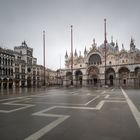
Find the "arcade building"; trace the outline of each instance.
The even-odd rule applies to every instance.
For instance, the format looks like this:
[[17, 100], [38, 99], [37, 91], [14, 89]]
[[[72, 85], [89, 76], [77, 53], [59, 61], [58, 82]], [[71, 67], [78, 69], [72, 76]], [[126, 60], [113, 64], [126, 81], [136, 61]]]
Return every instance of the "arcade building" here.
[[0, 47], [0, 89], [6, 88], [19, 87], [26, 87], [37, 86], [41, 86], [43, 82], [44, 76], [43, 78], [43, 73], [44, 67], [40, 65], [37, 65], [37, 57], [36, 59], [33, 55], [33, 48], [28, 47], [28, 46], [25, 41], [19, 46], [14, 47], [14, 50], [8, 49], [7, 49]]
[[[96, 43], [94, 38], [93, 43], [89, 49], [85, 48], [83, 55], [82, 55], [80, 51], [79, 56], [76, 49], [73, 55], [73, 69], [71, 69], [71, 63], [72, 59], [70, 54], [69, 56], [66, 50], [65, 59], [65, 69], [61, 70], [63, 71], [63, 84], [66, 86], [71, 85], [71, 83], [76, 86], [89, 86], [98, 87], [105, 85], [105, 79], [108, 86], [120, 86], [131, 87], [140, 88], [140, 51], [136, 46], [134, 41], [135, 40], [131, 38], [129, 49], [130, 50], [126, 50], [123, 43], [121, 48], [119, 48], [118, 43], [114, 43], [112, 38], [110, 43], [106, 42], [106, 56], [105, 53], [105, 45], [104, 43], [99, 46], [98, 47]], [[106, 61], [106, 66], [105, 64]]]

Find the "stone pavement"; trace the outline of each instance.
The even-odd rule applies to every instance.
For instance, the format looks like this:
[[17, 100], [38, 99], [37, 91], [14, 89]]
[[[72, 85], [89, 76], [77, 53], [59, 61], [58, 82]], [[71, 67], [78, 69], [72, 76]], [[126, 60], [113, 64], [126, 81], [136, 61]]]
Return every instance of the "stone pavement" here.
[[96, 89], [88, 87], [89, 88], [73, 88], [65, 89], [67, 88], [55, 89], [19, 89], [15, 91], [4, 91], [0, 93], [0, 137], [1, 140], [66, 140], [140, 140], [140, 90], [133, 89], [125, 90], [121, 88], [110, 88]]

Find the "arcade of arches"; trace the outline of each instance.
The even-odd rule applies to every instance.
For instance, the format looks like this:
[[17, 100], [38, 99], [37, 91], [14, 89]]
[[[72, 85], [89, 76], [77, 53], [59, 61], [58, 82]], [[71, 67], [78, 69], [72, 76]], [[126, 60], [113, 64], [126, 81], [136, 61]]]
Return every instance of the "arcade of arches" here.
[[6, 87], [12, 88], [13, 86], [13, 81], [14, 80], [5, 78], [3, 79], [4, 80], [0, 79], [0, 88], [3, 87], [4, 88], [8, 88]]
[[[140, 87], [140, 67], [136, 67], [132, 73], [129, 69], [130, 68], [124, 67], [120, 67], [116, 72], [114, 68], [110, 67], [106, 69], [106, 77], [107, 85], [110, 86], [131, 86]], [[84, 73], [79, 69], [73, 72], [73, 77], [71, 72], [67, 72], [66, 75], [67, 85], [70, 85], [73, 79], [73, 84], [77, 86], [80, 85], [80, 86], [85, 85], [89, 85], [94, 87], [99, 86], [105, 85], [104, 84], [104, 73], [101, 73], [100, 69], [96, 66], [91, 65], [91, 66], [88, 67], [86, 71], [86, 74], [82, 74]], [[86, 78], [86, 79], [84, 78], [85, 76]]]
[[31, 77], [27, 77], [27, 80], [23, 79], [25, 80], [20, 81], [20, 79], [14, 79], [2, 78], [4, 79], [0, 78], [0, 90], [2, 88], [6, 89], [7, 88], [20, 87], [20, 83], [22, 87], [25, 87], [25, 84], [27, 84], [27, 87], [31, 87], [33, 83], [33, 86], [35, 84], [34, 81], [31, 80]]

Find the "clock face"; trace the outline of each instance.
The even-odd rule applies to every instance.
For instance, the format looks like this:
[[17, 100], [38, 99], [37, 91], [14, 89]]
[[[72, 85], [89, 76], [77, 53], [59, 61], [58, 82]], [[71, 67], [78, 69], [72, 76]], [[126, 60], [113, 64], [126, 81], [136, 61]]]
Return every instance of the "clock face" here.
[[28, 68], [27, 71], [30, 72], [31, 72], [31, 68]]

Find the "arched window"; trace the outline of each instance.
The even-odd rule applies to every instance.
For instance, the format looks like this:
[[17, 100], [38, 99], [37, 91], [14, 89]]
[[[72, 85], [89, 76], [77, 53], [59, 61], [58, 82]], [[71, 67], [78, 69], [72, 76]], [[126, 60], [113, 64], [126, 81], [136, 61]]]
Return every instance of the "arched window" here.
[[101, 57], [97, 54], [92, 54], [89, 58], [89, 62], [88, 60], [89, 64], [90, 65], [95, 64], [93, 65], [100, 64], [101, 64]]
[[0, 67], [0, 75], [2, 75], [2, 69]]

